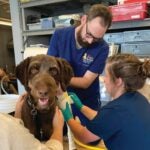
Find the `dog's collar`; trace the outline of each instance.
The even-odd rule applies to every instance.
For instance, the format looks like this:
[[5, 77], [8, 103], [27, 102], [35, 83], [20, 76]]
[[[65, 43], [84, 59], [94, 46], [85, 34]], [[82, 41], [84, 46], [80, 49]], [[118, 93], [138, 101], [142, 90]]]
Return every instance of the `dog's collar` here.
[[38, 114], [36, 113], [38, 113], [36, 108], [35, 105], [31, 99], [31, 98], [30, 94], [27, 99], [27, 102], [30, 108], [31, 107], [32, 108], [30, 113], [31, 113], [32, 116], [34, 121], [36, 122], [37, 131], [38, 131], [40, 136], [39, 140], [42, 141], [43, 139], [44, 132], [41, 127], [41, 123], [40, 125], [39, 122], [37, 119], [38, 119], [37, 116]]
[[32, 112], [30, 112], [33, 117], [34, 120], [37, 114], [37, 110], [35, 106], [35, 105], [31, 99], [31, 98], [30, 94], [27, 99], [27, 101], [28, 105], [32, 108], [31, 111]]

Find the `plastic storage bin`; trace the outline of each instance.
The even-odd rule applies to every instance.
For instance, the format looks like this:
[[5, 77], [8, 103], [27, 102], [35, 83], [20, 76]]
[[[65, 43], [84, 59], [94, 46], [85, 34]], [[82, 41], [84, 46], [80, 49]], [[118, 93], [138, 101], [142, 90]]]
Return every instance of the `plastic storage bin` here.
[[134, 54], [141, 57], [150, 56], [150, 43], [145, 43], [147, 42], [143, 43], [145, 42], [141, 43], [133, 43], [131, 44], [127, 43], [121, 44], [121, 53], [129, 53]]
[[148, 8], [147, 3], [128, 3], [130, 4], [126, 4], [111, 6], [109, 7], [112, 12], [113, 16], [113, 21], [120, 21], [133, 20], [137, 20], [146, 18], [148, 15]]
[[136, 41], [141, 42], [139, 41], [143, 42], [146, 41], [150, 41], [150, 30], [138, 30], [136, 31], [128, 31], [124, 32], [124, 41], [127, 42], [134, 42]]
[[41, 23], [41, 28], [44, 29], [51, 29], [55, 27], [54, 21], [52, 17], [48, 17], [50, 18], [44, 18], [40, 19]]
[[27, 24], [29, 30], [41, 30], [41, 22], [37, 23]]
[[123, 43], [124, 41], [124, 33], [122, 32], [118, 33], [120, 32], [116, 33], [106, 33], [104, 36], [104, 40], [109, 43]]

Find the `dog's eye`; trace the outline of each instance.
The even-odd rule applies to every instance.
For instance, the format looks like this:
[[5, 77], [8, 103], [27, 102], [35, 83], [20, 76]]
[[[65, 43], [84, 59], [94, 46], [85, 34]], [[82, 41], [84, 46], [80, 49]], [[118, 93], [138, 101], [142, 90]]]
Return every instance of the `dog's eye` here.
[[37, 65], [36, 65], [32, 67], [30, 71], [32, 73], [30, 74], [35, 74], [39, 72], [39, 68], [41, 68]]
[[50, 68], [49, 71], [49, 73], [53, 76], [57, 75], [58, 73], [58, 72], [57, 68]]

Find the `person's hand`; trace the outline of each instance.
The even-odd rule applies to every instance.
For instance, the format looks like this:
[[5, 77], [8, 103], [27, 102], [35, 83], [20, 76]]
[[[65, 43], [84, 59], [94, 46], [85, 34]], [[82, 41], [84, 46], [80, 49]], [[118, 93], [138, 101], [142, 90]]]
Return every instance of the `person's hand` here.
[[56, 107], [55, 114], [53, 120], [53, 128], [56, 129], [56, 130], [61, 128], [62, 129], [64, 125], [64, 121], [62, 113], [58, 107]]
[[55, 112], [54, 118], [53, 119], [53, 123], [52, 121], [53, 125], [53, 132], [50, 138], [51, 139], [49, 140], [54, 139], [61, 142], [62, 144], [63, 142], [63, 131], [64, 121], [63, 116], [61, 112], [58, 108], [59, 107], [56, 107]]
[[27, 93], [26, 92], [20, 96], [16, 104], [15, 111], [15, 115], [13, 115], [17, 118], [21, 118], [21, 113], [23, 104], [27, 97]]
[[59, 86], [57, 90], [57, 104], [58, 106], [61, 110], [66, 108], [66, 103], [68, 102], [70, 105], [72, 103], [71, 99], [68, 94], [67, 92], [63, 92], [60, 85]]
[[82, 102], [81, 101], [78, 96], [74, 93], [73, 92], [69, 92], [69, 95], [77, 108], [78, 108], [80, 111], [83, 106]]
[[57, 104], [58, 106], [61, 110], [66, 108], [66, 103], [72, 104], [71, 103], [70, 99], [72, 98], [69, 97], [67, 92], [65, 92], [61, 95], [57, 96], [58, 100], [57, 98]]
[[65, 109], [61, 109], [62, 112], [65, 120], [66, 122], [71, 119], [73, 118], [72, 112], [71, 111], [71, 107], [70, 109], [69, 105], [67, 101]]

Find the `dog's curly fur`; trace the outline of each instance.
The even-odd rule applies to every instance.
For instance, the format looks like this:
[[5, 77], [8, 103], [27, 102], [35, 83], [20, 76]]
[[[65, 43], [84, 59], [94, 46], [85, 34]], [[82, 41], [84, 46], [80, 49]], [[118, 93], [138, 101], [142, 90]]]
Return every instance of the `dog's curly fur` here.
[[22, 120], [23, 120], [25, 125], [30, 131], [34, 136], [40, 140], [45, 140], [49, 139], [53, 131], [52, 124], [53, 117], [55, 112], [56, 103], [56, 93], [59, 83], [64, 92], [69, 84], [70, 80], [73, 76], [73, 71], [69, 63], [63, 59], [45, 55], [36, 55], [38, 56], [29, 57], [22, 61], [16, 68], [16, 76], [24, 86], [27, 92], [28, 92], [28, 96], [26, 100], [23, 105], [21, 114]]

